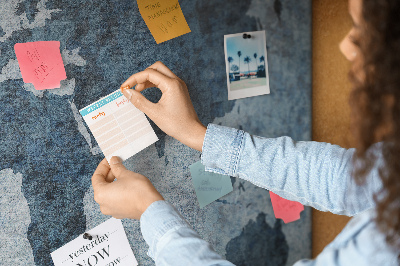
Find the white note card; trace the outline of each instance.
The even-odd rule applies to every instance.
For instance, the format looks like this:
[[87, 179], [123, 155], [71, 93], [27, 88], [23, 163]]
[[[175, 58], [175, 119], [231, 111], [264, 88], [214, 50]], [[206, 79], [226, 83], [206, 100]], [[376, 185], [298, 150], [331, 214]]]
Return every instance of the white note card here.
[[100, 147], [108, 162], [112, 156], [117, 156], [125, 160], [157, 141], [158, 139], [144, 113], [139, 110], [122, 94], [120, 89], [104, 97], [79, 111], [88, 126]]
[[112, 266], [116, 265], [121, 266], [127, 265], [132, 266], [138, 265], [137, 261], [128, 242], [121, 220], [112, 218], [86, 232], [92, 236], [92, 240], [84, 239], [83, 234], [51, 253], [52, 260], [56, 266]]

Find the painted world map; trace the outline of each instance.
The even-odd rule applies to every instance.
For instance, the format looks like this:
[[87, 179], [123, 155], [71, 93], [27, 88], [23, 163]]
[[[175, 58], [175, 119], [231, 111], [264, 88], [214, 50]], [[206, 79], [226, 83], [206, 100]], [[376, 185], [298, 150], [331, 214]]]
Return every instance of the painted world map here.
[[[132, 74], [141, 71], [157, 61], [161, 61], [186, 83], [195, 109], [203, 124], [213, 123], [242, 129], [252, 134], [267, 137], [289, 136], [296, 140], [311, 140], [311, 1], [279, 0], [210, 1], [200, 0], [179, 2], [191, 32], [160, 44], [156, 43], [139, 12], [136, 1], [18, 0], [0, 2], [0, 222], [2, 226], [0, 233], [0, 265], [53, 265], [50, 253], [109, 218], [101, 213], [93, 198], [91, 177], [98, 164], [104, 157], [78, 110], [113, 92]], [[231, 177], [234, 191], [201, 209], [197, 201], [188, 166], [200, 160], [200, 153], [187, 147], [165, 134], [151, 122], [159, 141], [124, 162], [128, 168], [148, 177], [164, 198], [175, 206], [197, 232], [220, 254], [237, 265], [291, 265], [297, 260], [311, 256], [311, 211], [308, 207], [301, 214], [300, 220], [287, 224], [275, 219], [268, 192], [245, 181]], [[224, 49], [224, 35], [265, 29], [271, 94], [228, 102]], [[29, 82], [24, 84], [14, 49], [15, 44], [36, 41], [59, 41], [61, 54], [67, 77], [58, 89], [38, 91]], [[146, 255], [148, 247], [141, 235], [139, 221], [123, 220], [124, 228], [133, 251], [140, 265], [154, 265], [154, 261]], [[157, 88], [145, 90], [144, 95], [153, 102], [158, 101], [162, 94]]]

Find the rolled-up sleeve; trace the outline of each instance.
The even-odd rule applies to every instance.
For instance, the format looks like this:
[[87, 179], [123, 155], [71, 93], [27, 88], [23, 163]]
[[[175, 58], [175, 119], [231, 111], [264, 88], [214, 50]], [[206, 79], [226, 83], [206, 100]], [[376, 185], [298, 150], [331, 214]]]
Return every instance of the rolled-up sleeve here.
[[149, 206], [141, 216], [140, 223], [142, 234], [149, 247], [148, 255], [156, 262], [156, 265], [234, 265], [225, 260], [218, 254], [214, 251], [210, 244], [202, 239], [190, 226], [172, 205], [165, 201], [156, 201]]
[[203, 144], [202, 156], [201, 160], [207, 171], [233, 176], [246, 180], [260, 187], [270, 190], [284, 198], [310, 206], [322, 211], [329, 211], [333, 213], [351, 216], [374, 207], [373, 194], [379, 190], [381, 185], [377, 169], [373, 170], [364, 186], [358, 186], [351, 176], [352, 168], [352, 159], [355, 149], [346, 149], [326, 143], [307, 141], [295, 141], [289, 137], [271, 138], [264, 138], [251, 135], [240, 130], [209, 124]]

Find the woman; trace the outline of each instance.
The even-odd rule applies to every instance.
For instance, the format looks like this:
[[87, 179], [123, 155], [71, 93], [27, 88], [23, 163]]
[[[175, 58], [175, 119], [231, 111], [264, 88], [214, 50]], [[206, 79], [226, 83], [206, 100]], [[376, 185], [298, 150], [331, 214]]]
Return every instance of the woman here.
[[[287, 137], [268, 139], [252, 136], [242, 131], [209, 124], [207, 128], [201, 124], [190, 101], [186, 85], [162, 63], [158, 62], [142, 72], [132, 75], [122, 86], [124, 95], [139, 109], [148, 115], [163, 131], [185, 144], [202, 152], [202, 162], [208, 170], [241, 178], [272, 191], [289, 200], [294, 200], [321, 210], [351, 216], [356, 215], [333, 242], [314, 260], [300, 260], [295, 265], [397, 265], [399, 261], [400, 239], [400, 148], [400, 30], [400, 2], [396, 0], [371, 1], [349, 0], [349, 11], [354, 23], [353, 27], [340, 45], [341, 51], [352, 64], [351, 78], [354, 88], [351, 99], [357, 148], [347, 150], [327, 143], [305, 142], [295, 142]], [[146, 177], [125, 169], [118, 157], [112, 157], [110, 165], [103, 159], [92, 178], [95, 197], [103, 213], [118, 218], [140, 219], [142, 233], [150, 248], [149, 255], [159, 264], [172, 265], [232, 265], [227, 261], [222, 259], [187, 223], [169, 203], [165, 202]], [[151, 103], [139, 93], [147, 88], [156, 86], [162, 90], [162, 97], [158, 103]], [[136, 90], [128, 89], [136, 85]]]

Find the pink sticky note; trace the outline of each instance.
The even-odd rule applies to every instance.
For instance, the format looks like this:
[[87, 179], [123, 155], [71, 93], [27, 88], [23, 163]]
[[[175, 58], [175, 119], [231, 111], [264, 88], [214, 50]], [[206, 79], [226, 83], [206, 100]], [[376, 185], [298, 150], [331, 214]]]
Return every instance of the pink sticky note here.
[[66, 74], [60, 51], [60, 41], [40, 41], [38, 42], [16, 43], [14, 47], [17, 58], [23, 79], [24, 83], [32, 83], [36, 90], [52, 89], [60, 87], [60, 81], [66, 79]]
[[276, 218], [278, 218], [282, 219], [285, 223], [289, 223], [294, 221], [300, 219], [300, 213], [304, 210], [304, 206], [303, 205], [299, 203], [294, 201], [290, 201], [283, 198], [270, 191], [270, 196], [274, 212]]

